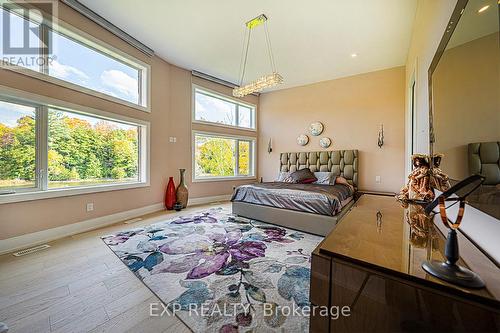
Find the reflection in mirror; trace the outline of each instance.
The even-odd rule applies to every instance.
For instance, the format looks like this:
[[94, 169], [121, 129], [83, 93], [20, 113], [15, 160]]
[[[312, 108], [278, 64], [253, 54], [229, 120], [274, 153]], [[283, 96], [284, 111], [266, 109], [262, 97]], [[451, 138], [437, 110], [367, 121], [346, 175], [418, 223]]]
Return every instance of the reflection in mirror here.
[[460, 19], [432, 76], [433, 121], [435, 137], [433, 152], [445, 154], [441, 164], [442, 171], [450, 176], [451, 180], [460, 181], [473, 174], [481, 174], [486, 178], [485, 183], [467, 199], [470, 204], [495, 217], [500, 220], [500, 167], [499, 163], [500, 139], [500, 58], [499, 35], [499, 5], [497, 0], [469, 1]]

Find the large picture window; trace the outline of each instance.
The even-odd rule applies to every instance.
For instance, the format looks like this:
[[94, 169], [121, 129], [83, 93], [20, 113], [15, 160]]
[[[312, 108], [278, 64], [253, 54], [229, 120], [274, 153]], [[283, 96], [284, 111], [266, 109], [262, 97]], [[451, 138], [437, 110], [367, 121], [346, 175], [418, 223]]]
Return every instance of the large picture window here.
[[2, 101], [0, 99], [0, 190], [25, 189], [35, 188], [37, 184], [36, 179], [36, 117], [37, 112], [35, 107]]
[[[6, 43], [0, 43], [1, 53], [1, 63], [4, 68], [15, 70], [51, 82], [103, 98], [148, 110], [148, 84], [149, 66], [134, 58], [121, 52], [62, 22], [49, 28], [43, 25], [38, 25], [35, 20], [23, 16], [23, 11], [14, 9], [12, 4], [8, 7], [0, 7], [0, 26], [9, 28], [9, 52], [3, 49]], [[35, 51], [37, 45], [49, 45], [51, 54], [44, 54], [43, 48], [39, 48], [38, 54], [11, 54], [10, 47], [14, 47], [18, 44], [22, 45], [26, 37], [30, 45]]]
[[102, 190], [114, 189], [113, 186], [121, 188], [134, 187], [148, 182], [147, 133], [149, 125], [144, 122], [81, 107], [69, 107], [43, 101], [20, 99], [16, 97], [0, 95], [0, 203], [25, 200], [19, 194], [34, 199], [41, 197], [51, 197], [52, 193], [64, 190], [65, 195], [71, 194], [68, 190], [87, 193]]
[[138, 144], [140, 128], [137, 126], [59, 110], [50, 108], [48, 115], [48, 187], [53, 188], [82, 186], [139, 181], [138, 174]]
[[140, 77], [142, 71], [138, 68], [118, 60], [85, 44], [81, 41], [74, 40], [60, 32], [51, 31], [49, 38], [55, 45], [54, 53], [58, 57], [54, 60], [49, 62], [48, 70], [48, 74], [53, 77], [102, 93], [139, 105], [141, 104], [140, 87]]
[[194, 87], [194, 121], [233, 127], [237, 127], [245, 129], [255, 129], [255, 106], [247, 104], [207, 90], [196, 87]]
[[194, 180], [205, 180], [231, 178], [254, 178], [255, 162], [254, 158], [255, 139], [251, 138], [226, 136], [208, 133], [194, 132]]

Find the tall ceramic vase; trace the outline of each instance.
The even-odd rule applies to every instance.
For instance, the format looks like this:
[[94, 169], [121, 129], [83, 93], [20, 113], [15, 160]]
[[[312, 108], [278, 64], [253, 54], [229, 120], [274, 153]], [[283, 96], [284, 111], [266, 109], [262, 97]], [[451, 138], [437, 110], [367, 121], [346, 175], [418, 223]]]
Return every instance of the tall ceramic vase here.
[[167, 210], [172, 210], [174, 205], [176, 202], [176, 192], [173, 177], [169, 177], [169, 181], [167, 186], [165, 198], [165, 206]]
[[185, 173], [186, 169], [179, 169], [180, 175], [180, 182], [176, 190], [177, 202], [181, 203], [183, 208], [186, 208], [188, 200], [188, 196], [189, 194], [188, 189], [185, 183]]

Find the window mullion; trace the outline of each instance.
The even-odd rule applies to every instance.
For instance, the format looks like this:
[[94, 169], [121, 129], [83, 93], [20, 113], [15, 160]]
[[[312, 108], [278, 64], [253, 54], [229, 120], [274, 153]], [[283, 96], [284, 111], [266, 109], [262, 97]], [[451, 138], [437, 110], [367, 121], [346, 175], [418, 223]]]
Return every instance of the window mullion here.
[[48, 106], [40, 106], [38, 109], [38, 124], [37, 157], [37, 181], [38, 189], [45, 192], [48, 188]]
[[251, 140], [250, 142], [249, 140], [249, 163], [248, 161], [249, 169], [249, 175], [255, 176], [256, 175], [255, 170], [255, 160], [254, 158], [255, 154], [254, 149], [255, 151], [255, 140]]
[[233, 141], [235, 141], [235, 170], [234, 174], [235, 176], [239, 176], [239, 140], [237, 139]]
[[144, 99], [144, 76], [143, 70], [138, 70], [138, 100], [139, 104], [144, 106], [145, 105], [147, 104]]
[[145, 182], [147, 179], [146, 170], [145, 160], [146, 162], [146, 150], [147, 150], [145, 137], [144, 139], [145, 134], [144, 130], [142, 126], [138, 126], [137, 130], [138, 132], [137, 142], [138, 152], [138, 172], [137, 170], [138, 177], [138, 181], [141, 182]]
[[239, 127], [240, 120], [238, 119], [240, 118], [239, 111], [240, 106], [237, 104], [235, 104], [236, 108], [235, 107], [236, 111], [235, 110], [236, 114], [236, 121], [235, 125]]
[[42, 24], [39, 28], [39, 32], [41, 37], [40, 42], [40, 46], [39, 50], [40, 50], [39, 56], [41, 56], [43, 60], [41, 64], [40, 65], [40, 71], [44, 74], [48, 75], [49, 73], [49, 50], [52, 49], [52, 45], [48, 45], [53, 41], [49, 40], [49, 29], [47, 25], [46, 24]]

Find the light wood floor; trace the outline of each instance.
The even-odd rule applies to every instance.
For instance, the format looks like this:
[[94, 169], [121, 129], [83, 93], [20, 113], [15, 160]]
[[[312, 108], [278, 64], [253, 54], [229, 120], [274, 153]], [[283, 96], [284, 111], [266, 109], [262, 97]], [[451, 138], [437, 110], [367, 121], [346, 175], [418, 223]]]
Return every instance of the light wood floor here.
[[[132, 224], [119, 223], [111, 226], [80, 234], [49, 243], [50, 249], [22, 257], [7, 255], [0, 256], [0, 322], [5, 322], [9, 327], [9, 333], [18, 332], [28, 333], [43, 332], [172, 332], [181, 333], [190, 331], [178, 318], [169, 316], [157, 317], [149, 317], [149, 303], [160, 301], [112, 252], [101, 240], [100, 236], [164, 220], [179, 214], [175, 212], [159, 212], [144, 216], [142, 221]], [[214, 205], [190, 207], [181, 214], [202, 210]], [[229, 202], [216, 205], [229, 207]]]

